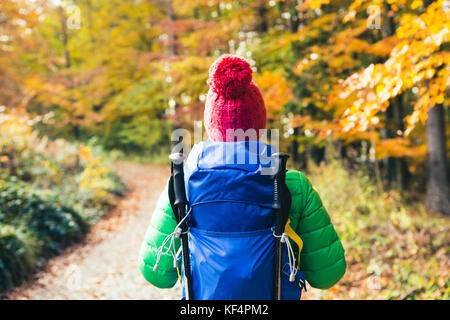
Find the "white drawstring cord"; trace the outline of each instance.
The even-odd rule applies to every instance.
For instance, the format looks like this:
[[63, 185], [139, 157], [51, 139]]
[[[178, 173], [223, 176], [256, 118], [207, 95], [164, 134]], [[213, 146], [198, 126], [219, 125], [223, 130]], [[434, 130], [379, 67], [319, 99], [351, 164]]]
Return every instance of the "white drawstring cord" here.
[[[184, 234], [188, 232], [189, 231], [187, 231], [183, 233], [181, 227], [180, 228], [181, 225], [188, 216], [190, 213], [192, 208], [190, 208], [188, 212], [185, 216], [177, 225], [172, 233], [167, 236], [164, 240], [162, 244], [158, 249], [157, 259], [152, 271], [156, 272], [159, 266], [160, 259], [162, 255], [166, 255], [171, 254], [173, 259], [173, 267], [177, 269], [177, 254], [175, 246], [175, 238], [180, 238], [181, 234]], [[170, 240], [169, 246], [167, 250], [163, 251], [169, 241]]]
[[291, 244], [289, 240], [287, 232], [283, 232], [281, 236], [275, 234], [274, 230], [273, 233], [274, 237], [280, 238], [280, 242], [282, 243], [286, 243], [288, 255], [289, 264], [290, 270], [289, 281], [291, 282], [295, 281], [295, 277], [297, 273], [296, 262], [295, 255]]

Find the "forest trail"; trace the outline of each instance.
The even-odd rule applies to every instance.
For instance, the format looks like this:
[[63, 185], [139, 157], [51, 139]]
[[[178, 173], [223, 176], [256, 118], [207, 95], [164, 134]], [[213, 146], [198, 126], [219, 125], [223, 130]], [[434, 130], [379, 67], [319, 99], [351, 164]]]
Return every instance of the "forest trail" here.
[[180, 291], [178, 283], [174, 288], [162, 290], [148, 284], [139, 271], [137, 264], [139, 249], [158, 197], [163, 188], [171, 170], [167, 167], [121, 162], [115, 164], [115, 171], [128, 186], [130, 190], [109, 215], [95, 224], [83, 243], [70, 247], [60, 256], [51, 259], [44, 270], [35, 276], [36, 280], [26, 284], [14, 290], [10, 295], [9, 299], [179, 299]]
[[[115, 170], [122, 180], [126, 182], [130, 190], [113, 211], [106, 217], [93, 226], [85, 241], [81, 243], [68, 248], [63, 254], [50, 260], [44, 270], [36, 274], [33, 280], [12, 291], [8, 298], [15, 299], [180, 299], [180, 287], [178, 282], [174, 288], [161, 290], [147, 283], [141, 274], [137, 266], [138, 252], [158, 197], [163, 188], [171, 170], [167, 167], [121, 162], [115, 165]], [[313, 298], [314, 294], [308, 287], [308, 292], [304, 298]]]

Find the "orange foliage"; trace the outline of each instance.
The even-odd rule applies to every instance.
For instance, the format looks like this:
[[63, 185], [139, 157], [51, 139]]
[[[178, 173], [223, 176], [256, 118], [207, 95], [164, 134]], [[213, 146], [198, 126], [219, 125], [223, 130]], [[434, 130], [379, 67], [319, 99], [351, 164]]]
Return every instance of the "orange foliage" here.
[[273, 73], [266, 71], [259, 76], [255, 81], [257, 83], [263, 94], [266, 108], [267, 110], [267, 115], [268, 119], [272, 119], [276, 117], [276, 114], [280, 111], [281, 107], [291, 100], [294, 97], [288, 83], [282, 75]]

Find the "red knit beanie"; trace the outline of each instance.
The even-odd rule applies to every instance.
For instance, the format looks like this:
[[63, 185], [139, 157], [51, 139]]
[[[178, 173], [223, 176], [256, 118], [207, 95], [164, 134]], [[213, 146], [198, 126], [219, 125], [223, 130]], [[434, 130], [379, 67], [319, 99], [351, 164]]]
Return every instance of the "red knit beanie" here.
[[266, 128], [266, 111], [263, 99], [260, 91], [256, 84], [252, 81], [252, 70], [249, 63], [244, 59], [234, 55], [223, 55], [212, 64], [209, 70], [209, 78], [207, 83], [210, 87], [207, 95], [204, 116], [205, 127], [211, 140], [218, 141], [230, 141], [227, 138], [227, 129], [242, 129], [245, 131], [249, 129], [255, 129], [257, 134], [259, 130]]

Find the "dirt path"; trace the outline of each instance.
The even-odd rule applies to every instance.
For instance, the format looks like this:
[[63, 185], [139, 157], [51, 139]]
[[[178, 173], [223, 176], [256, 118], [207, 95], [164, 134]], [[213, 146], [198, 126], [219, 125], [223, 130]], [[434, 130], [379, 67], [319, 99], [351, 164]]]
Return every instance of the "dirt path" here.
[[[116, 172], [127, 183], [131, 190], [127, 195], [111, 213], [92, 227], [91, 231], [83, 243], [71, 247], [61, 255], [50, 260], [45, 270], [37, 274], [34, 280], [14, 290], [10, 295], [9, 299], [179, 299], [180, 289], [178, 283], [174, 288], [161, 290], [147, 283], [137, 268], [138, 252], [158, 197], [169, 175], [169, 168], [149, 165], [142, 165], [124, 162], [116, 164]], [[311, 299], [315, 297], [316, 292], [309, 289], [304, 298]]]
[[69, 248], [63, 255], [50, 260], [46, 269], [36, 275], [37, 280], [22, 286], [13, 291], [9, 298], [14, 299], [179, 299], [179, 285], [172, 289], [161, 290], [147, 283], [137, 267], [138, 252], [158, 197], [170, 173], [168, 168], [149, 165], [142, 165], [130, 163], [117, 163], [116, 168], [117, 173], [129, 186], [131, 190], [118, 206], [108, 217], [98, 222], [93, 228], [83, 243]]

